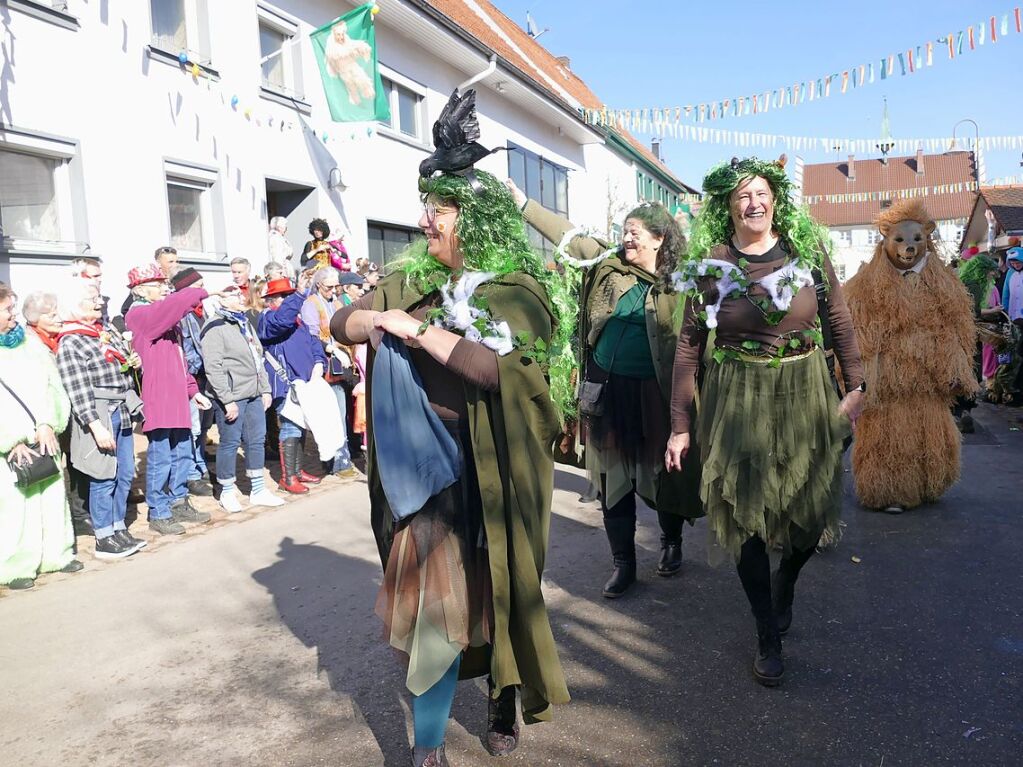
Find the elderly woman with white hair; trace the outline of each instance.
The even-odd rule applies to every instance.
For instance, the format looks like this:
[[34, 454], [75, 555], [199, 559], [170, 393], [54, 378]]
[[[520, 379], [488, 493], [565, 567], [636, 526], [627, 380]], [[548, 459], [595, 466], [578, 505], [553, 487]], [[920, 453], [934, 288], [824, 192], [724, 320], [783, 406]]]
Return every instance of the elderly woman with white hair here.
[[[72, 572], [83, 569], [81, 563], [73, 558], [74, 537], [58, 463], [45, 460], [47, 455], [59, 460], [58, 434], [67, 424], [69, 404], [52, 356], [39, 345], [27, 342], [25, 329], [16, 321], [16, 296], [7, 284], [0, 283], [0, 408], [5, 416], [0, 419], [0, 584], [12, 589], [31, 589], [39, 573], [57, 571]], [[37, 461], [45, 469], [18, 482], [18, 471], [26, 472]]]
[[[295, 277], [295, 266], [293, 260], [294, 252], [292, 246], [285, 236], [288, 228], [287, 219], [282, 216], [273, 216], [269, 222], [268, 249], [270, 262], [278, 264], [285, 270], [286, 274], [281, 276]], [[267, 279], [271, 279], [268, 274]]]
[[[22, 306], [22, 313], [29, 331], [28, 335], [29, 343], [39, 343], [47, 349], [50, 355], [56, 355], [59, 336], [63, 324], [58, 309], [58, 297], [52, 293], [38, 291], [27, 295]], [[66, 429], [59, 437], [61, 452], [65, 455], [67, 472], [65, 476], [75, 536], [84, 535], [92, 536], [94, 532], [88, 508], [89, 485], [88, 478], [76, 469], [71, 462], [69, 444], [70, 432]]]
[[64, 320], [57, 350], [57, 364], [63, 385], [71, 401], [70, 456], [75, 467], [88, 478], [89, 511], [96, 540], [95, 553], [99, 559], [118, 559], [132, 555], [147, 544], [128, 532], [125, 521], [128, 496], [135, 474], [135, 461], [132, 417], [140, 415], [142, 404], [133, 387], [131, 371], [138, 366], [138, 360], [120, 334], [102, 321], [103, 300], [94, 282], [79, 280], [68, 286], [61, 296], [61, 314]]
[[[336, 343], [330, 334], [330, 322], [333, 316], [344, 304], [335, 296], [340, 280], [340, 273], [333, 267], [324, 267], [314, 273], [311, 284], [312, 290], [302, 307], [301, 318], [304, 325], [323, 347], [327, 362], [324, 378], [334, 392], [340, 412], [343, 430], [347, 432], [348, 413], [346, 387], [354, 385], [358, 380], [354, 351], [351, 347]], [[345, 444], [338, 450], [331, 465], [324, 468], [343, 480], [352, 480], [360, 477], [352, 462], [349, 446], [346, 439]]]
[[33, 332], [29, 337], [37, 340], [48, 349], [51, 354], [56, 354], [58, 339], [62, 324], [58, 309], [58, 300], [56, 294], [38, 291], [30, 294], [25, 298], [22, 307], [22, 313], [29, 330]]

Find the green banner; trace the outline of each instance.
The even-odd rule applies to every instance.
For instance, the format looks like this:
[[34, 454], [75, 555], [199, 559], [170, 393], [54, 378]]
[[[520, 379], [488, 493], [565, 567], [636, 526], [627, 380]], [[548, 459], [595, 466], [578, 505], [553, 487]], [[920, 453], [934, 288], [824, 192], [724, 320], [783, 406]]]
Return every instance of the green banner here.
[[378, 66], [372, 9], [374, 4], [370, 3], [358, 8], [311, 33], [311, 40], [316, 56], [331, 116], [334, 121], [342, 122], [390, 120], [389, 96], [383, 88]]

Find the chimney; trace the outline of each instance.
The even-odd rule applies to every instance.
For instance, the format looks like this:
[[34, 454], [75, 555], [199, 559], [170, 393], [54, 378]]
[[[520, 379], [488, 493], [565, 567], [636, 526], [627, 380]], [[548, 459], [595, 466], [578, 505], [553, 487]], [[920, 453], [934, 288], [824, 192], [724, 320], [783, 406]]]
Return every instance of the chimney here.
[[848, 155], [847, 172], [847, 177], [849, 181], [856, 181], [855, 160], [855, 155], [853, 154]]
[[571, 65], [570, 58], [567, 56], [560, 56], [555, 58], [562, 67], [566, 68], [564, 69], [571, 70]]
[[923, 162], [924, 155], [923, 148], [916, 150], [916, 176], [924, 176], [924, 160]]
[[651, 141], [651, 151], [658, 161], [661, 161], [661, 141], [659, 137], [654, 137]]

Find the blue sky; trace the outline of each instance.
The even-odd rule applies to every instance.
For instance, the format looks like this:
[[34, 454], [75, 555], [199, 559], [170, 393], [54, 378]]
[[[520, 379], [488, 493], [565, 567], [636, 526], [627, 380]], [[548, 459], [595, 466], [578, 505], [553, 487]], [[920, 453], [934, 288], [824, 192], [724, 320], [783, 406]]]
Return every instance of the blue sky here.
[[[836, 95], [834, 86], [830, 98], [776, 111], [715, 121], [714, 128], [778, 134], [867, 138], [879, 137], [883, 98], [887, 96], [893, 137], [900, 138], [950, 136], [955, 122], [968, 117], [978, 122], [982, 136], [1023, 135], [1023, 34], [1016, 34], [1012, 14], [1015, 0], [911, 0], [859, 0], [854, 3], [797, 0], [768, 3], [737, 0], [722, 2], [571, 0], [491, 0], [523, 27], [529, 10], [540, 28], [551, 27], [539, 40], [552, 54], [570, 56], [572, 68], [609, 107], [622, 109], [684, 105], [761, 92], [871, 62], [987, 20], [1009, 13], [1009, 35], [948, 61], [947, 49], [935, 44], [933, 66], [910, 75], [894, 77]], [[670, 167], [686, 182], [698, 187], [705, 170], [716, 162], [744, 152], [740, 147], [692, 143], [666, 137], [661, 149]], [[1021, 150], [985, 152], [988, 179], [1023, 174]], [[802, 153], [808, 163], [836, 160], [834, 153]], [[963, 125], [956, 134], [972, 136], [972, 127]], [[637, 133], [647, 143], [651, 136]]]

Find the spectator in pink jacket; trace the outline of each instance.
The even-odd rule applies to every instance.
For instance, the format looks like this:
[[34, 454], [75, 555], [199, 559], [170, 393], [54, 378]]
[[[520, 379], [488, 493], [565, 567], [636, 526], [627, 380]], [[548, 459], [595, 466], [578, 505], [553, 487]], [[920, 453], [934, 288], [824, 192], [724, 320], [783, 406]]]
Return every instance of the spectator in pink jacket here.
[[168, 296], [167, 278], [157, 264], [149, 263], [129, 271], [129, 286], [135, 299], [125, 318], [126, 327], [132, 334], [131, 342], [142, 363], [143, 430], [148, 439], [146, 478], [146, 502], [149, 509], [149, 528], [160, 534], [180, 534], [185, 531], [180, 522], [208, 522], [211, 516], [194, 508], [188, 499], [187, 480], [192, 460], [190, 398], [202, 410], [210, 409], [210, 401], [199, 392], [196, 382], [185, 366], [179, 322], [209, 295], [203, 288], [186, 288]]

